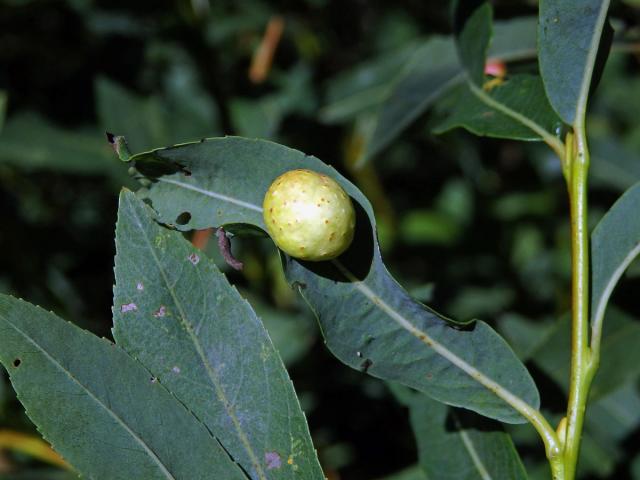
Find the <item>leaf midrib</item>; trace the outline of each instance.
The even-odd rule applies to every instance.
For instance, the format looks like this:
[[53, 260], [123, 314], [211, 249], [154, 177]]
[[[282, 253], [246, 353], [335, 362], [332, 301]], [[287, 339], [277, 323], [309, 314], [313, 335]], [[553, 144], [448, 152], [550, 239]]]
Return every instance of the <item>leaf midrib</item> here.
[[238, 206], [250, 209], [255, 211], [262, 212], [262, 208], [251, 203], [243, 201], [227, 195], [200, 188], [194, 185], [163, 177], [160, 177], [156, 180], [163, 182], [176, 185], [177, 186], [200, 193], [204, 195], [234, 204]]
[[89, 397], [93, 400], [113, 418], [135, 441], [141, 445], [158, 466], [166, 478], [176, 480], [176, 479], [156, 454], [151, 447], [147, 445], [145, 441], [133, 431], [123, 419], [106, 405], [96, 396], [92, 392], [92, 391], [79, 380], [67, 369], [53, 357], [39, 344], [6, 317], [2, 316], [1, 318], [26, 340], [40, 351], [52, 364], [66, 375], [69, 379], [75, 383], [85, 391]]
[[478, 473], [483, 480], [493, 480], [487, 468], [484, 464], [471, 439], [467, 433], [463, 428], [457, 416], [452, 411], [455, 424], [464, 446], [468, 453]]

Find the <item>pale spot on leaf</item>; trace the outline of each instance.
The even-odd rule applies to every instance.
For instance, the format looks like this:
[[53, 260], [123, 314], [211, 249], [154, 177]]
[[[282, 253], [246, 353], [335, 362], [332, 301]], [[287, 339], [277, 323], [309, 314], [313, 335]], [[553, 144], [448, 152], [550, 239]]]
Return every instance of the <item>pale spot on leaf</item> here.
[[280, 455], [276, 451], [271, 452], [265, 452], [265, 461], [267, 470], [269, 470], [281, 468], [282, 463]]
[[121, 312], [124, 313], [137, 310], [137, 305], [134, 303], [131, 303], [127, 304], [123, 304], [121, 307]]

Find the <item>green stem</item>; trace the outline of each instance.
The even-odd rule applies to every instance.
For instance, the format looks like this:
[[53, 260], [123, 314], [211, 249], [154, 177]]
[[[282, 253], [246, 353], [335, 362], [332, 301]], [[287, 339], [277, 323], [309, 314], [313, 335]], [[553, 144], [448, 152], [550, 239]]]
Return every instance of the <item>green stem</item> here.
[[565, 174], [568, 186], [571, 216], [572, 280], [572, 324], [571, 369], [569, 398], [566, 421], [566, 438], [564, 448], [564, 480], [573, 480], [575, 476], [585, 412], [590, 386], [597, 367], [596, 362], [592, 362], [589, 340], [589, 241], [587, 219], [587, 176], [589, 165], [589, 156], [584, 127], [574, 129], [575, 137], [567, 139], [567, 144], [573, 143], [573, 146], [567, 148], [567, 158], [565, 158]]

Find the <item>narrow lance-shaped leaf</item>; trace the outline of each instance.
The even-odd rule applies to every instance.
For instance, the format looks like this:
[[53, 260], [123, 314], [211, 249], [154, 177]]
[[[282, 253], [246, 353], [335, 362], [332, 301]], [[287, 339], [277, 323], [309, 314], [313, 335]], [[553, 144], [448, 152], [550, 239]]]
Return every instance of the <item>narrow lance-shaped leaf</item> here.
[[150, 373], [118, 347], [58, 318], [53, 314], [17, 299], [0, 294], [0, 361], [9, 372], [14, 387], [29, 416], [44, 436], [84, 477], [104, 479], [158, 479], [183, 480], [219, 478], [238, 480], [247, 478], [201, 423], [178, 402]]
[[539, 80], [537, 76], [518, 74], [509, 76], [493, 85], [484, 83], [484, 67], [491, 40], [493, 11], [490, 4], [486, 2], [468, 12], [468, 5], [477, 3], [460, 0], [456, 12], [456, 40], [459, 59], [466, 77], [469, 94], [475, 97], [475, 101], [469, 101], [468, 96], [458, 99], [450, 116], [440, 130], [445, 130], [454, 126], [462, 126], [475, 133], [489, 136], [523, 140], [543, 140], [553, 148], [559, 156], [564, 149], [557, 136], [563, 124], [550, 106]]
[[412, 41], [372, 59], [366, 60], [344, 71], [329, 79], [326, 85], [326, 101], [319, 111], [320, 120], [327, 123], [339, 123], [354, 119], [354, 117], [378, 106], [388, 95], [391, 87], [398, 74], [415, 55], [421, 44], [417, 42]]
[[460, 62], [469, 82], [476, 85], [482, 85], [484, 78], [484, 69], [492, 34], [493, 11], [491, 6], [488, 2], [484, 2], [477, 6], [479, 2], [475, 0], [458, 0], [454, 12], [454, 22], [456, 46]]
[[225, 138], [162, 149], [132, 157], [139, 171], [154, 178], [149, 188], [141, 193], [151, 204], [162, 222], [173, 223], [185, 212], [189, 212], [190, 220], [178, 228], [195, 229], [224, 225], [227, 230], [240, 223], [264, 229], [261, 204], [266, 190], [275, 178], [286, 171], [297, 168], [307, 168], [329, 175], [341, 184], [354, 201], [357, 213], [356, 237], [351, 248], [334, 262], [307, 263], [284, 257], [286, 274], [290, 283], [298, 288], [319, 319], [327, 344], [333, 353], [346, 364], [378, 377], [398, 381], [428, 394], [441, 401], [474, 410], [482, 414], [508, 422], [522, 422], [523, 418], [504, 400], [537, 408], [539, 403], [537, 390], [529, 374], [505, 342], [486, 323], [452, 324], [427, 307], [415, 301], [395, 282], [384, 266], [375, 234], [375, 219], [370, 204], [358, 189], [331, 168], [315, 158], [270, 142], [237, 138]]
[[[375, 131], [361, 161], [365, 161], [376, 155], [388, 145], [417, 118], [436, 102], [455, 87], [464, 84], [465, 79], [462, 68], [456, 54], [455, 43], [453, 37], [436, 37], [427, 41], [417, 51], [396, 80], [394, 85], [389, 85], [390, 91], [379, 110]], [[503, 61], [518, 60], [535, 57], [537, 18], [525, 17], [496, 23], [493, 40], [489, 46], [489, 56], [493, 59]], [[541, 99], [547, 103], [542, 90], [542, 96], [531, 100], [539, 106]], [[552, 111], [551, 120], [557, 122], [557, 118]], [[530, 137], [532, 132], [525, 128], [526, 134]], [[461, 100], [458, 104], [465, 104]], [[500, 115], [494, 111], [495, 116]]]
[[250, 306], [229, 283], [216, 266], [177, 232], [161, 227], [149, 216], [150, 210], [130, 191], [121, 194], [116, 236], [116, 284], [114, 294], [114, 336], [118, 345], [140, 360], [219, 440], [232, 457], [255, 479], [323, 479], [305, 419], [286, 371], [264, 328]]
[[461, 81], [459, 64], [455, 55], [455, 47], [450, 37], [436, 37], [425, 43], [416, 53], [406, 68], [407, 72], [398, 79], [395, 86], [382, 106], [378, 115], [376, 127], [363, 160], [373, 157], [389, 144], [420, 115], [450, 88]]
[[0, 163], [14, 164], [27, 171], [34, 170], [48, 170], [76, 174], [103, 174], [113, 176], [119, 184], [127, 179], [126, 171], [112, 161], [113, 153], [98, 130], [88, 132], [67, 130], [56, 127], [35, 113], [21, 113], [8, 118], [0, 138]]
[[539, 10], [539, 61], [540, 69], [548, 97], [554, 109], [567, 124], [573, 124], [579, 116], [583, 116], [586, 109], [586, 104], [599, 45], [610, 0], [541, 0]]
[[[515, 121], [506, 114], [488, 105], [471, 92], [468, 87], [463, 85], [455, 94], [457, 98], [452, 110], [447, 117], [434, 128], [434, 133], [439, 134], [458, 127], [464, 128], [476, 135], [530, 141], [540, 140], [541, 136], [537, 133], [523, 124]], [[519, 74], [505, 80], [491, 89], [489, 93], [494, 101], [498, 102], [526, 115], [529, 119], [550, 132], [559, 133], [563, 124], [555, 114], [546, 100], [544, 88], [538, 76], [527, 74]]]
[[625, 270], [640, 253], [640, 183], [637, 183], [623, 194], [616, 202], [602, 219], [593, 231], [591, 244], [592, 262], [592, 322], [595, 326], [602, 322], [607, 304], [612, 292]]
[[[408, 391], [395, 394], [409, 409], [410, 423], [416, 438], [419, 462], [427, 477], [442, 480], [486, 480], [493, 479], [526, 480], [527, 476], [524, 467], [509, 435], [495, 422], [489, 421], [469, 412], [444, 405]], [[398, 393], [398, 388], [393, 388]]]

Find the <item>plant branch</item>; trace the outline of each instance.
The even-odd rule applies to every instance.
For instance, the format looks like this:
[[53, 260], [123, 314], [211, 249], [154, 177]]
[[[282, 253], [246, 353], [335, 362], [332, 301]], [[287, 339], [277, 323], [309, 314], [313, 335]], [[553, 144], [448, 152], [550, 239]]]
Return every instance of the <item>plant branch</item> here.
[[598, 367], [599, 354], [593, 355], [592, 347], [599, 353], [600, 333], [591, 340], [597, 344], [589, 345], [589, 266], [589, 236], [587, 218], [587, 182], [589, 163], [589, 155], [585, 125], [588, 98], [596, 59], [610, 0], [603, 0], [601, 4], [592, 38], [579, 92], [573, 125], [573, 137], [568, 136], [567, 156], [564, 160], [563, 169], [568, 186], [571, 216], [572, 276], [572, 321], [571, 366], [569, 397], [567, 411], [564, 450], [564, 462], [565, 480], [574, 480], [576, 472], [585, 413], [591, 384]]
[[575, 476], [584, 419], [590, 386], [597, 367], [592, 361], [589, 343], [589, 237], [587, 221], [587, 174], [589, 166], [589, 155], [583, 121], [574, 127], [574, 137], [570, 138], [574, 144], [566, 149], [571, 158], [565, 158], [566, 166], [565, 170], [570, 202], [571, 220], [572, 268], [572, 326], [570, 387], [566, 421], [566, 440], [564, 448], [564, 459], [566, 480], [572, 480]]

